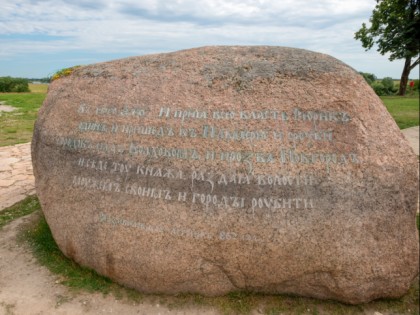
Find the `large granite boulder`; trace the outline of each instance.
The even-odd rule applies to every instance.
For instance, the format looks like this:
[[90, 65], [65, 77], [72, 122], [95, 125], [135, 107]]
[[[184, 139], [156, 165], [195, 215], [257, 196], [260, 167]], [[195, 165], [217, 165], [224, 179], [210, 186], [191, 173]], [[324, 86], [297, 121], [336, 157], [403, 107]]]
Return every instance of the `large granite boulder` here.
[[383, 297], [398, 297], [404, 294], [418, 273], [418, 237], [415, 221], [418, 193], [418, 161], [392, 118], [379, 99], [358, 73], [338, 60], [325, 55], [298, 49], [275, 47], [206, 47], [196, 49], [117, 60], [78, 68], [71, 75], [53, 81], [36, 123], [32, 146], [32, 153], [37, 192], [46, 218], [57, 243], [65, 255], [124, 285], [146, 292], [176, 293], [193, 292], [213, 296], [241, 290], [270, 293], [286, 293], [357, 303]]

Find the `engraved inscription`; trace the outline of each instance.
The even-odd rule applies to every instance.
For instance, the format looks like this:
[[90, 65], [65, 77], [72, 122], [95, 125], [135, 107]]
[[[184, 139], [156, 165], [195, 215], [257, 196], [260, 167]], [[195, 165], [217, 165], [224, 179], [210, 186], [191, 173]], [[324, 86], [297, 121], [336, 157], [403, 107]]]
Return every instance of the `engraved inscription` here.
[[231, 241], [238, 240], [250, 242], [263, 242], [257, 235], [253, 235], [249, 233], [241, 234], [236, 232], [223, 230], [216, 233], [206, 231], [196, 230], [185, 227], [169, 227], [149, 224], [144, 222], [139, 222], [110, 215], [100, 211], [98, 218], [99, 223], [112, 225], [113, 227], [119, 226], [127, 228], [133, 228], [149, 234], [168, 234], [174, 237], [187, 238], [198, 240], [206, 239], [209, 240]]
[[[346, 167], [363, 163], [357, 152], [341, 152], [336, 145], [337, 138], [336, 129], [343, 125], [350, 125], [352, 120], [349, 114], [341, 111], [292, 109], [287, 111], [267, 109], [261, 110], [237, 110], [204, 108], [200, 106], [185, 108], [168, 105], [151, 106], [139, 104], [119, 106], [113, 105], [92, 105], [81, 103], [77, 109], [81, 119], [74, 127], [74, 132], [56, 137], [54, 142], [65, 150], [79, 153], [72, 163], [83, 170], [84, 174], [70, 177], [68, 185], [81, 190], [79, 191], [114, 195], [124, 199], [133, 198], [155, 203], [184, 203], [186, 213], [201, 214], [207, 218], [222, 215], [234, 215], [242, 217], [250, 222], [263, 219], [272, 227], [281, 228], [290, 218], [291, 213], [307, 213], [316, 209], [319, 199], [325, 197], [316, 193], [316, 188], [327, 178], [334, 167]], [[174, 226], [152, 225], [100, 212], [99, 222], [116, 226], [135, 228], [148, 233], [163, 233], [178, 237], [197, 239], [217, 239], [225, 241], [238, 241], [263, 242], [259, 236], [226, 230], [209, 232]], [[324, 170], [310, 171], [312, 165], [325, 166]], [[289, 170], [302, 167], [298, 174]], [[196, 145], [204, 142], [204, 147]]]

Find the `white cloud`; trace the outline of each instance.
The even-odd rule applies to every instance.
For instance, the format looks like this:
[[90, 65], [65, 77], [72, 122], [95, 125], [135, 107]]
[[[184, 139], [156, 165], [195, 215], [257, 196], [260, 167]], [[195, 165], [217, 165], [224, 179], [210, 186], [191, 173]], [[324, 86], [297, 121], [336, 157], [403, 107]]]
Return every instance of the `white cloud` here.
[[133, 0], [125, 0], [117, 2], [106, 0], [92, 2], [87, 0], [62, 1], [42, 0], [16, 0], [5, 4], [0, 12], [0, 21], [7, 22], [17, 21], [31, 24], [36, 21], [53, 22], [61, 22], [65, 25], [67, 21], [89, 21], [96, 20], [100, 21], [117, 20], [123, 22], [129, 18], [139, 20], [145, 20], [187, 22], [194, 24], [227, 24], [244, 23], [248, 25], [258, 24], [273, 25], [306, 25], [310, 27], [314, 21], [321, 20], [326, 22], [335, 23], [346, 18], [369, 11], [366, 5], [366, 1], [356, 0], [349, 5], [342, 1], [324, 0], [315, 1], [289, 0], [282, 1], [270, 0], [209, 0], [205, 1], [189, 0], [178, 0], [174, 1], [154, 0], [139, 1]]
[[201, 0], [175, 0], [171, 1], [157, 0], [124, 0], [120, 1], [102, 0], [93, 1], [87, 0], [13, 0], [1, 5], [0, 16], [0, 57], [9, 61], [30, 54], [62, 54], [63, 62], [71, 57], [71, 52], [86, 52], [93, 54], [137, 55], [154, 52], [162, 52], [206, 45], [272, 45], [298, 47], [327, 53], [352, 64], [355, 68], [363, 66], [363, 61], [376, 52], [366, 54], [360, 44], [353, 39], [355, 31], [368, 19], [376, 1], [356, 0], [350, 1], [328, 0], [311, 1], [299, 0]]

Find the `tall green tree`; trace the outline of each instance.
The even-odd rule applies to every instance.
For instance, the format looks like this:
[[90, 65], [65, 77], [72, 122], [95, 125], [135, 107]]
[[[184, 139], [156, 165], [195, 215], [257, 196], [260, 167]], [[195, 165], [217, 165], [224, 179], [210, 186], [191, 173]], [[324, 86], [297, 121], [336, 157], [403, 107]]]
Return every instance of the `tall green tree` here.
[[420, 36], [420, 0], [376, 0], [377, 3], [370, 19], [370, 28], [363, 23], [361, 29], [355, 33], [355, 39], [360, 40], [363, 47], [369, 50], [376, 44], [379, 52], [383, 55], [389, 52], [390, 56], [388, 60], [405, 59], [404, 67], [402, 72], [398, 94], [405, 95], [410, 72], [419, 64]]

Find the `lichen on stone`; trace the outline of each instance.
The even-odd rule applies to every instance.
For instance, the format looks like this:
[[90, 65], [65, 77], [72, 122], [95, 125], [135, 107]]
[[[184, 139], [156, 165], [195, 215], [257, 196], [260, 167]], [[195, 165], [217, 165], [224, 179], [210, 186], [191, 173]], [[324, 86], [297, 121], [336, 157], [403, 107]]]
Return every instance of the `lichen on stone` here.
[[66, 77], [72, 74], [76, 69], [82, 67], [79, 65], [71, 67], [62, 69], [58, 71], [52, 76], [51, 81], [53, 81], [63, 77]]

